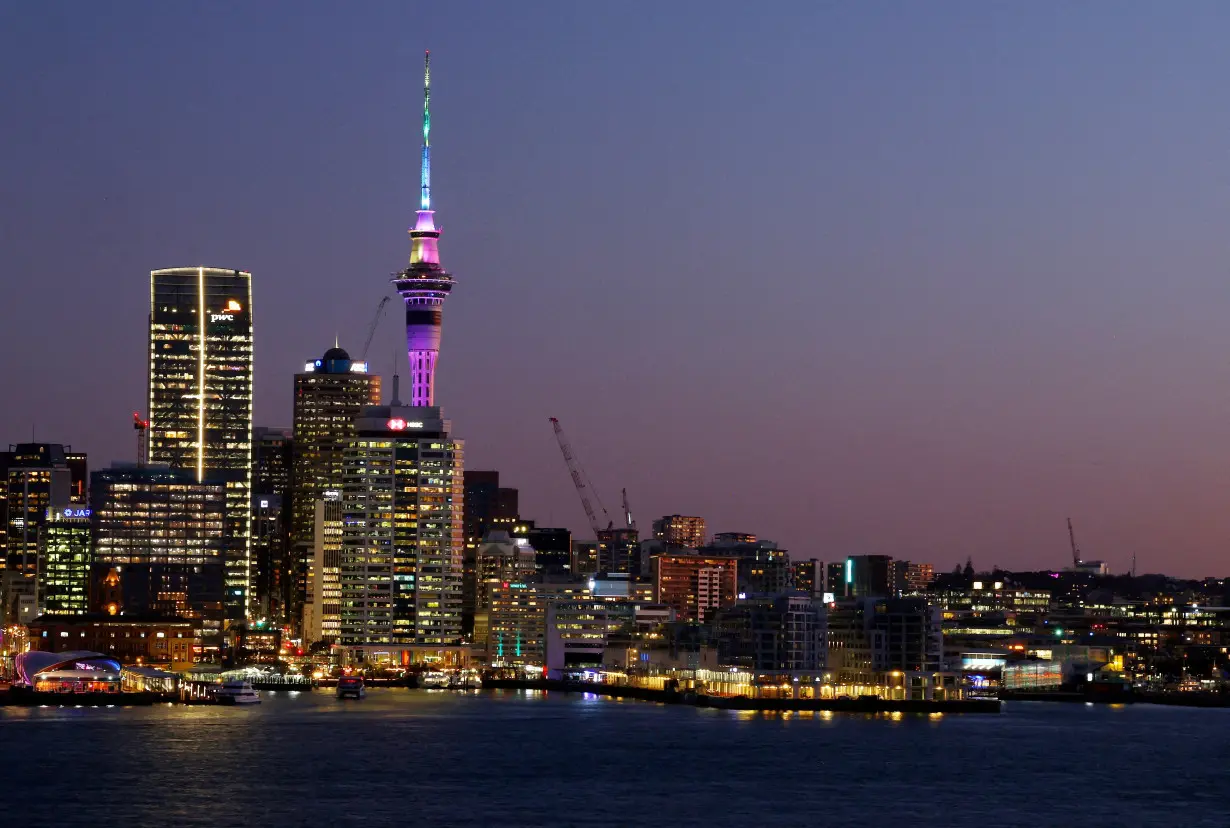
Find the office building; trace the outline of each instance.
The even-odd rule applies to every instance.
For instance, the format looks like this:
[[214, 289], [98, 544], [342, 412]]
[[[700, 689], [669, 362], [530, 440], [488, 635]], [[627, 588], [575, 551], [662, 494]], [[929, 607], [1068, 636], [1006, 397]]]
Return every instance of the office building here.
[[464, 474], [463, 488], [465, 548], [463, 558], [463, 633], [468, 636], [473, 633], [473, 615], [476, 599], [478, 549], [490, 532], [496, 529], [512, 533], [517, 518], [518, 500], [518, 490], [499, 486], [499, 471], [485, 470], [466, 470]]
[[599, 531], [597, 569], [601, 572], [618, 572], [629, 573], [636, 577], [649, 574], [643, 570], [637, 529], [630, 527], [625, 528], [610, 528]]
[[392, 405], [366, 408], [356, 423], [356, 436], [349, 441], [343, 464], [343, 530], [340, 566], [341, 596], [340, 643], [356, 651], [367, 644], [411, 649], [458, 646], [462, 637], [463, 481], [463, 442], [451, 437], [451, 424], [443, 418], [440, 409]]
[[655, 556], [651, 561], [654, 586], [654, 600], [673, 609], [679, 621], [705, 623], [716, 609], [734, 604], [736, 597], [738, 559], [728, 556], [724, 557], [692, 554], [670, 554]]
[[293, 565], [288, 575], [288, 615], [296, 619], [301, 613], [307, 590], [307, 570], [318, 546], [313, 534], [316, 523], [316, 503], [341, 490], [343, 455], [346, 444], [355, 434], [354, 423], [365, 407], [380, 404], [381, 378], [369, 372], [367, 362], [352, 360], [347, 352], [335, 344], [319, 358], [307, 362], [302, 372], [295, 375], [293, 413], [293, 466], [291, 503], [291, 556]]
[[669, 545], [692, 549], [698, 549], [705, 544], [706, 525], [703, 517], [675, 515], [663, 517], [653, 522], [653, 533], [655, 539], [660, 540]]
[[89, 509], [82, 506], [49, 508], [40, 535], [40, 565], [37, 575], [38, 609], [43, 613], [70, 615], [82, 614], [88, 611], [89, 583], [92, 560], [92, 529]]
[[699, 550], [702, 554], [735, 557], [738, 561], [738, 592], [745, 595], [776, 595], [791, 589], [789, 554], [785, 550], [778, 549], [774, 542], [760, 539], [753, 535], [737, 533], [719, 533], [712, 544]]
[[908, 562], [903, 561], [904, 571], [902, 588], [906, 593], [913, 594], [922, 593], [926, 591], [935, 577], [932, 564]]
[[152, 271], [148, 384], [149, 397], [148, 462], [192, 472], [196, 483], [221, 483], [225, 486], [226, 504], [224, 562], [227, 618], [241, 621], [255, 607], [250, 539], [252, 444], [253, 342], [251, 274], [243, 271], [203, 267], [191, 267]]
[[892, 557], [884, 555], [859, 555], [846, 558], [843, 576], [843, 595], [848, 598], [889, 597], [898, 595], [900, 591], [897, 585], [898, 570]]
[[72, 473], [67, 460], [68, 448], [61, 444], [29, 443], [9, 446], [7, 477], [5, 482], [8, 517], [7, 521], [5, 569], [30, 576], [34, 575], [38, 568], [39, 533], [47, 518], [48, 509], [62, 507], [72, 502]]
[[198, 482], [195, 470], [118, 464], [92, 473], [90, 489], [94, 552], [91, 609], [112, 613], [154, 612], [170, 616], [201, 619], [207, 629], [217, 633], [222, 620], [225, 596], [225, 555], [229, 539], [227, 513], [230, 501], [226, 483]]
[[571, 572], [572, 564], [572, 542], [570, 529], [562, 528], [534, 527], [527, 530], [526, 537], [535, 554], [535, 565], [539, 571], [556, 573]]
[[593, 575], [599, 571], [599, 555], [600, 545], [598, 541], [587, 541], [573, 541], [571, 558], [572, 562], [571, 571], [574, 576], [585, 577]]
[[431, 197], [430, 168], [430, 66], [428, 53], [425, 59], [420, 202], [414, 227], [410, 230], [411, 250], [409, 266], [392, 280], [405, 305], [406, 315], [407, 349], [411, 374], [411, 407], [434, 407], [434, 375], [440, 347], [443, 304], [452, 290], [454, 278], [441, 267], [438, 246], [440, 232], [435, 228]]
[[472, 609], [475, 613], [489, 611], [492, 591], [501, 582], [532, 580], [537, 573], [535, 562], [535, 551], [525, 538], [514, 538], [506, 532], [499, 530], [492, 530], [479, 547], [476, 560], [477, 571], [475, 601]]
[[544, 665], [548, 608], [557, 601], [583, 601], [591, 598], [586, 585], [574, 579], [545, 577], [518, 581], [503, 581], [492, 586], [487, 643], [487, 660], [492, 666]]
[[308, 644], [324, 643], [333, 645], [340, 637], [341, 599], [340, 566], [341, 558], [343, 516], [340, 492], [331, 492], [316, 503], [313, 553], [307, 573], [307, 592], [303, 607], [303, 639]]
[[288, 620], [288, 604], [293, 578], [289, 550], [289, 501], [290, 497], [293, 441], [284, 429], [255, 427], [253, 439], [253, 453], [251, 519], [252, 558], [255, 569], [255, 616], [282, 622]]

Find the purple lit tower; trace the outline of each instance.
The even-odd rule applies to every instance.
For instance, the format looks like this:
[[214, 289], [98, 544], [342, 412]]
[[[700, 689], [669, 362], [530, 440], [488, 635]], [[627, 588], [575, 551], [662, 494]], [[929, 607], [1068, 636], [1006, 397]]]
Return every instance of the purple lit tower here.
[[420, 207], [414, 227], [409, 232], [412, 242], [409, 267], [392, 280], [406, 307], [407, 344], [412, 386], [411, 406], [426, 407], [434, 405], [434, 372], [440, 345], [442, 318], [442, 304], [452, 290], [454, 279], [440, 264], [438, 246], [440, 231], [435, 227], [430, 195], [430, 114], [430, 52], [425, 55], [425, 73]]

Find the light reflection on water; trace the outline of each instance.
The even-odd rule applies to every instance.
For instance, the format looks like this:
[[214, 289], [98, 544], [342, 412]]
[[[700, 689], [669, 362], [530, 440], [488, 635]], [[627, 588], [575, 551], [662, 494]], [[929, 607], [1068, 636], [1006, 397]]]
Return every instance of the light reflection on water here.
[[[629, 813], [653, 814], [653, 822], [675, 826], [733, 826], [772, 821], [796, 825], [866, 823], [871, 813], [907, 813], [911, 824], [1008, 827], [1064, 824], [1063, 815], [1097, 812], [1102, 823], [1123, 826], [1173, 824], [1179, 802], [1185, 828], [1229, 825], [1222, 802], [1225, 768], [1230, 762], [1230, 711], [1135, 706], [1008, 704], [1003, 716], [726, 711], [555, 693], [438, 693], [372, 688], [364, 701], [337, 701], [331, 693], [264, 693], [262, 704], [249, 707], [182, 706], [0, 708], [0, 755], [4, 755], [3, 825], [39, 825], [55, 802], [55, 825], [275, 826], [461, 824], [611, 826], [629, 824]], [[1043, 812], [1020, 806], [1023, 790], [1046, 801]]]

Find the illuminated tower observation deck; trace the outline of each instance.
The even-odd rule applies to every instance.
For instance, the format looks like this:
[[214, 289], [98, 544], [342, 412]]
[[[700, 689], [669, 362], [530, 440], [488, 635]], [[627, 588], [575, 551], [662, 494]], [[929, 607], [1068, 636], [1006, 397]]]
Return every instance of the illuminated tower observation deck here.
[[430, 146], [429, 142], [430, 52], [425, 55], [425, 72], [420, 207], [414, 227], [409, 232], [412, 242], [409, 267], [392, 280], [406, 307], [407, 346], [410, 369], [412, 406], [426, 407], [434, 405], [434, 373], [440, 345], [442, 321], [442, 304], [453, 288], [453, 278], [440, 264], [438, 245], [440, 231], [435, 227], [430, 195]]

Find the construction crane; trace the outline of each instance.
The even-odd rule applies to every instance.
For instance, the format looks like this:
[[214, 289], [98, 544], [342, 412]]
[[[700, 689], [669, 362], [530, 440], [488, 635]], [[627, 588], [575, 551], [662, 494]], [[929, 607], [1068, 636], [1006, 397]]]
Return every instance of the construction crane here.
[[390, 297], [384, 296], [380, 301], [375, 312], [362, 352], [360, 359], [366, 362], [367, 354], [369, 349], [386, 305], [390, 301]]
[[1081, 562], [1080, 552], [1075, 539], [1072, 522], [1069, 516], [1067, 523], [1070, 539], [1071, 550], [1073, 559], [1073, 568], [1078, 570], [1081, 566]]
[[637, 528], [631, 512], [628, 500], [626, 488], [621, 489], [623, 511], [627, 528], [634, 530]]
[[[579, 496], [591, 528], [597, 538], [603, 530], [586, 490], [592, 490], [592, 486], [586, 484], [587, 477], [582, 471], [574, 456], [557, 418], [549, 418], [566, 464]], [[609, 514], [602, 503], [596, 492], [594, 494], [603, 513], [608, 519], [608, 526], [610, 526]]]
[[144, 467], [146, 464], [146, 453], [147, 447], [146, 434], [150, 424], [149, 420], [142, 419], [139, 413], [134, 411], [132, 415], [133, 419], [133, 427], [136, 433], [137, 451], [137, 461], [138, 467]]

